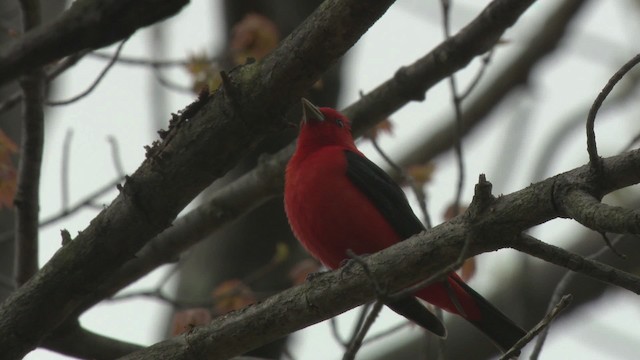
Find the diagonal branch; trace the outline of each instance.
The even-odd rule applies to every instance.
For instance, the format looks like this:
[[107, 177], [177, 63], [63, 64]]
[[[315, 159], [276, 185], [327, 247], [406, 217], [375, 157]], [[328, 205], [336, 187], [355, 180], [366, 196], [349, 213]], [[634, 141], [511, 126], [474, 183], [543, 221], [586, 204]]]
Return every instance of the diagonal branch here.
[[506, 29], [513, 25], [516, 21], [534, 1], [509, 1], [497, 0], [490, 3], [475, 19], [453, 36], [443, 42], [425, 56], [409, 66], [399, 69], [392, 79], [380, 85], [359, 101], [346, 109], [345, 112], [354, 123], [354, 130], [355, 134], [361, 134], [363, 129], [368, 128], [386, 118], [410, 101], [424, 101], [426, 91], [445, 78], [468, 65], [474, 58], [487, 52], [496, 44]]
[[[467, 257], [507, 247], [511, 247], [594, 278], [640, 293], [640, 278], [598, 262], [592, 261], [519, 233], [530, 227], [560, 215], [550, 200], [553, 190], [553, 184], [561, 178], [578, 182], [592, 180], [588, 164], [566, 173], [550, 178], [519, 191], [496, 199], [484, 211], [473, 214], [465, 214], [363, 259], [369, 274], [361, 267], [341, 269], [320, 275], [309, 282], [276, 295], [262, 302], [216, 319], [208, 326], [197, 328], [183, 336], [164, 341], [124, 358], [129, 360], [157, 358], [170, 352], [173, 359], [205, 358], [210, 359], [225, 359], [274, 340], [291, 332], [334, 316], [365, 302], [374, 299], [377, 295], [371, 286], [371, 276], [389, 286], [389, 291], [393, 292], [417, 282], [457, 259], [463, 246], [468, 246]], [[635, 166], [623, 160], [627, 158], [640, 161], [640, 150], [602, 160], [605, 171], [623, 170], [618, 165]], [[640, 182], [640, 173], [636, 171], [636, 182]], [[467, 240], [469, 231], [475, 235], [472, 239]]]
[[[484, 80], [489, 85], [477, 90], [480, 95], [468, 98], [462, 114], [462, 129], [464, 134], [468, 133], [476, 126], [511, 93], [513, 89], [527, 83], [536, 65], [546, 56], [554, 51], [567, 32], [572, 20], [587, 1], [583, 0], [566, 0], [559, 3], [557, 9], [551, 13], [543, 26], [534, 29], [531, 38], [521, 46], [522, 51], [505, 64], [501, 64], [499, 73], [494, 76], [485, 76]], [[418, 146], [414, 146], [399, 162], [401, 166], [407, 166], [413, 164], [422, 164], [427, 162], [451, 147], [454, 141], [456, 130], [455, 120], [452, 116], [442, 122], [447, 125], [437, 129]]]
[[133, 34], [137, 29], [147, 26], [177, 13], [183, 6], [187, 4], [189, 0], [79, 0], [74, 2], [70, 8], [57, 19], [50, 23], [39, 27], [28, 32], [4, 51], [0, 56], [0, 85], [16, 78], [30, 69], [44, 66], [61, 58], [86, 49], [96, 49], [126, 38]]
[[[214, 180], [225, 173], [266, 135], [284, 126], [283, 118], [290, 105], [308, 88], [386, 11], [393, 1], [327, 0], [288, 38], [261, 63], [243, 66], [230, 73], [228, 85], [211, 95], [205, 94], [172, 121], [170, 128], [164, 135], [163, 140], [148, 148], [147, 159], [120, 189], [120, 195], [90, 223], [87, 228], [55, 254], [51, 260], [28, 282], [11, 295], [0, 307], [0, 346], [6, 359], [19, 358], [32, 349], [51, 331], [63, 322], [88, 295], [135, 254], [148, 240], [170, 225], [178, 213], [202, 190]], [[122, 14], [122, 21], [138, 16], [151, 21], [147, 1], [145, 11]], [[103, 6], [124, 10], [123, 3], [137, 5], [141, 3], [119, 0]], [[88, 5], [84, 1], [74, 3], [71, 14]], [[158, 6], [166, 10], [176, 3], [163, 1]]]
[[[22, 139], [20, 149], [21, 156], [18, 173], [17, 189], [14, 201], [16, 208], [15, 265], [15, 280], [17, 285], [23, 284], [38, 271], [38, 220], [40, 203], [39, 198], [39, 190], [44, 138], [44, 119], [43, 104], [45, 81], [44, 72], [40, 69], [35, 69], [26, 74], [20, 81], [24, 98], [22, 132]], [[39, 25], [41, 16], [40, 11], [40, 4], [34, 0], [21, 0], [25, 30], [29, 30]]]
[[585, 226], [601, 233], [612, 232], [622, 234], [637, 234], [640, 230], [640, 212], [634, 210], [602, 203], [591, 194], [581, 190], [576, 190], [568, 193], [564, 198], [562, 205], [569, 216]]
[[[295, 147], [291, 144], [273, 155], [266, 155], [258, 166], [227, 186], [216, 191], [205, 204], [176, 221], [172, 226], [151, 241], [119, 270], [84, 302], [77, 312], [83, 311], [103, 298], [112, 295], [120, 289], [146, 274], [160, 265], [175, 261], [177, 255], [213, 232], [274, 196], [282, 193], [285, 167]], [[419, 76], [403, 78], [397, 74], [345, 110], [345, 114], [352, 118], [361, 119], [355, 134], [363, 133], [365, 128], [374, 124], [370, 119], [384, 119], [378, 111], [387, 111], [379, 107], [380, 103], [392, 104], [393, 109], [399, 108], [409, 102], [409, 98], [403, 98], [398, 96], [420, 88], [424, 92], [450, 74], [446, 71], [457, 71], [445, 63], [432, 60], [438, 57], [445, 57], [458, 64], [467, 64], [473, 57], [481, 54], [482, 48], [477, 53], [460, 51], [458, 46], [467, 46], [469, 41], [477, 41], [477, 37], [469, 35], [472, 30], [496, 40], [500, 37], [494, 34], [500, 26], [506, 26], [503, 21], [492, 23], [486, 14], [499, 14], [503, 17], [516, 16], [508, 12], [513, 10], [506, 0], [491, 5], [489, 9], [485, 10], [466, 28], [411, 65], [404, 67], [405, 71]]]

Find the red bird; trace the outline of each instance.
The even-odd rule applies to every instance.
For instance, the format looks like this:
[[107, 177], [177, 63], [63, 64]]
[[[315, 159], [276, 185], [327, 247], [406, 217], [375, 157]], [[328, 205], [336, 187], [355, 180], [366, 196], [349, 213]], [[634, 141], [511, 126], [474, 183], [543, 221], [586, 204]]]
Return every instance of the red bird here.
[[[355, 146], [348, 119], [336, 110], [329, 108], [318, 108], [303, 98], [303, 118], [296, 150], [286, 169], [285, 194], [285, 209], [294, 234], [309, 252], [329, 268], [336, 270], [347, 257], [348, 249], [357, 254], [372, 254], [423, 231], [424, 227], [413, 212], [402, 190], [386, 173], [362, 154]], [[508, 350], [526, 333], [460, 279], [457, 274], [451, 273], [446, 280], [431, 285], [417, 292], [416, 296], [449, 312], [460, 315], [486, 334], [503, 351]], [[446, 337], [446, 331], [442, 323], [415, 298], [411, 297], [386, 304], [391, 309], [439, 336]]]

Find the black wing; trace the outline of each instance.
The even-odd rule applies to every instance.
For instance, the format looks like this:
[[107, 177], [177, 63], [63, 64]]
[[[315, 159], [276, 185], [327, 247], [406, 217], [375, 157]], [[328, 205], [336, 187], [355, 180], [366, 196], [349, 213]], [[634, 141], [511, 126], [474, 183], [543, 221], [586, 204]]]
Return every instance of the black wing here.
[[[347, 176], [376, 206], [398, 234], [404, 239], [423, 231], [424, 227], [412, 210], [403, 191], [389, 176], [389, 175], [368, 159], [353, 152], [346, 150], [345, 154], [347, 161]], [[415, 297], [409, 297], [385, 304], [397, 313], [411, 320], [427, 330], [441, 337], [446, 337], [446, 330], [441, 321], [425, 307]]]
[[368, 159], [353, 152], [345, 150], [347, 162], [347, 176], [376, 206], [391, 225], [403, 239], [410, 237], [424, 230], [423, 226], [412, 210], [402, 189], [392, 180], [388, 174]]

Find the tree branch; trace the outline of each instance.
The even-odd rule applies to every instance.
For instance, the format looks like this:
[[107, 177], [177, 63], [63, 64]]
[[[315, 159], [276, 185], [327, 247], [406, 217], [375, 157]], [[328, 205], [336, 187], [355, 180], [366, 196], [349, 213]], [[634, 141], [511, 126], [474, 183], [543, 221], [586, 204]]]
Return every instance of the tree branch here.
[[[583, 0], [567, 0], [560, 3], [557, 9], [546, 20], [545, 25], [535, 29], [531, 38], [522, 45], [522, 51], [505, 64], [501, 64], [499, 73], [495, 76], [486, 76], [484, 80], [488, 84], [478, 96], [471, 96], [467, 101], [462, 114], [462, 128], [464, 135], [478, 124], [517, 87], [527, 83], [535, 66], [543, 58], [554, 50], [563, 38], [571, 21], [587, 1]], [[450, 148], [454, 141], [456, 130], [455, 120], [452, 116], [443, 121], [444, 124], [442, 128], [434, 130], [432, 134], [424, 140], [420, 146], [415, 146], [398, 161], [401, 166], [406, 166], [414, 164], [423, 164]]]
[[[283, 118], [290, 105], [341, 55], [384, 13], [393, 1], [327, 0], [288, 38], [261, 63], [242, 66], [229, 74], [232, 86], [224, 88], [211, 95], [204, 95], [173, 120], [163, 139], [148, 149], [147, 158], [136, 172], [126, 180], [119, 196], [91, 222], [87, 228], [55, 254], [36, 276], [15, 292], [0, 307], [0, 345], [7, 359], [19, 358], [38, 344], [47, 334], [64, 321], [88, 295], [127, 261], [151, 238], [170, 225], [178, 213], [205, 187], [228, 170], [267, 134], [284, 126]], [[120, 0], [107, 2], [76, 2], [68, 14], [76, 14], [92, 4], [102, 5], [111, 10], [128, 10], [121, 22], [136, 17], [151, 22], [151, 14], [157, 14], [146, 1], [144, 11], [135, 7], [141, 3]], [[176, 2], [160, 1], [157, 6], [166, 10], [175, 8]], [[96, 26], [107, 20], [103, 15], [90, 24]], [[119, 32], [104, 31], [109, 39]], [[7, 66], [0, 60], [0, 75]]]
[[47, 348], [66, 355], [88, 359], [105, 360], [114, 359], [144, 348], [142, 346], [110, 338], [92, 332], [82, 328], [76, 320], [57, 331], [54, 336], [45, 339], [44, 344]]
[[425, 97], [425, 92], [437, 83], [469, 64], [474, 58], [487, 52], [496, 44], [506, 29], [513, 25], [517, 20], [535, 0], [523, 1], [495, 0], [488, 5], [476, 18], [455, 35], [443, 42], [425, 56], [409, 66], [400, 68], [396, 73], [393, 78], [382, 84], [344, 111], [354, 123], [354, 133], [360, 135], [366, 129], [386, 118], [410, 101], [422, 101]]
[[[20, 150], [21, 156], [18, 173], [17, 188], [14, 203], [16, 207], [15, 264], [15, 280], [17, 285], [23, 284], [38, 271], [38, 237], [39, 189], [44, 137], [44, 120], [43, 103], [45, 82], [43, 70], [36, 69], [25, 75], [20, 82], [24, 98], [22, 132], [22, 138]], [[38, 26], [41, 18], [40, 5], [37, 0], [22, 0], [23, 21], [26, 31]]]
[[616, 84], [624, 77], [624, 75], [640, 62], [640, 54], [638, 54], [628, 61], [611, 77], [605, 86], [596, 98], [589, 112], [586, 123], [587, 141], [587, 149], [590, 161], [594, 170], [599, 171], [599, 156], [597, 150], [594, 127], [595, 125], [595, 119], [598, 112], [604, 101], [611, 92]]
[[137, 29], [147, 26], [177, 13], [183, 6], [187, 4], [189, 0], [78, 0], [73, 3], [71, 7], [56, 20], [32, 30], [27, 33], [5, 50], [0, 56], [0, 85], [16, 78], [30, 69], [44, 66], [61, 58], [89, 48], [94, 49], [109, 45], [132, 35]]
[[640, 231], [640, 213], [634, 210], [602, 203], [591, 194], [581, 190], [576, 190], [568, 193], [561, 204], [569, 216], [585, 226], [601, 233], [612, 232], [622, 234], [638, 234]]
[[[391, 293], [431, 276], [435, 271], [457, 260], [461, 248], [468, 245], [467, 257], [506, 247], [511, 247], [600, 280], [606, 281], [640, 294], [640, 278], [549, 245], [520, 233], [528, 228], [560, 215], [551, 201], [554, 185], [558, 180], [572, 181], [575, 186], [584, 186], [586, 182], [592, 181], [588, 164], [566, 173], [550, 178], [519, 191], [496, 199], [482, 213], [465, 214], [363, 259], [369, 274], [361, 267], [346, 267], [319, 276], [310, 282], [283, 292], [252, 306], [216, 319], [208, 326], [195, 329], [188, 334], [161, 342], [123, 359], [150, 359], [170, 355], [172, 359], [187, 359], [193, 357], [212, 359], [225, 359], [244, 352], [297, 330], [341, 313], [360, 304], [374, 299], [377, 295], [371, 283], [371, 275], [380, 283], [387, 284]], [[640, 150], [603, 160], [603, 168], [609, 172], [622, 163], [624, 158], [633, 158], [640, 162]], [[640, 171], [636, 170], [636, 181], [640, 181]], [[470, 232], [475, 236], [471, 239], [467, 239]]]
[[[79, 308], [80, 313], [103, 298], [112, 295], [120, 289], [163, 264], [175, 261], [177, 255], [201, 240], [208, 234], [219, 229], [226, 224], [248, 212], [272, 197], [282, 193], [284, 180], [284, 169], [295, 148], [293, 143], [273, 155], [265, 155], [259, 165], [232, 183], [216, 191], [205, 204], [176, 221], [172, 226], [151, 241], [108, 280]], [[516, 16], [508, 12], [513, 10], [508, 1], [499, 1], [491, 4], [491, 8], [484, 11], [466, 28], [417, 61], [402, 69], [418, 76], [405, 78], [401, 81], [398, 74], [344, 110], [345, 114], [351, 118], [360, 119], [360, 123], [355, 123], [356, 127], [355, 134], [362, 134], [368, 126], [375, 124], [371, 119], [384, 120], [383, 109], [377, 105], [381, 103], [392, 104], [394, 110], [405, 105], [411, 100], [398, 96], [418, 88], [424, 92], [449, 75], [448, 71], [457, 71], [446, 63], [434, 61], [435, 58], [445, 57], [458, 64], [469, 63], [473, 57], [482, 54], [459, 50], [457, 46], [468, 46], [468, 42], [477, 41], [477, 37], [469, 35], [469, 31], [476, 31], [496, 41], [500, 38], [494, 34], [500, 26], [506, 26], [504, 21], [491, 23], [487, 14], [499, 14], [500, 18]], [[501, 27], [502, 33], [507, 28]], [[515, 6], [520, 11], [524, 10]]]
[[558, 247], [544, 243], [543, 242], [528, 235], [523, 234], [518, 238], [510, 243], [510, 247], [549, 262], [588, 276], [600, 281], [621, 287], [640, 295], [640, 277], [614, 268], [610, 266], [567, 251]]

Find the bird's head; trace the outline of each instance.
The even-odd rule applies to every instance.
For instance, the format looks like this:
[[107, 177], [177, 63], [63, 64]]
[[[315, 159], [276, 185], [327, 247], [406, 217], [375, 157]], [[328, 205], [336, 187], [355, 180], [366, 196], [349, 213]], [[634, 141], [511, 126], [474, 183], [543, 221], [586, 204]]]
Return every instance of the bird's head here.
[[347, 117], [334, 109], [325, 107], [317, 107], [305, 98], [302, 98], [302, 107], [303, 113], [299, 139], [297, 144], [305, 146], [320, 147], [336, 145], [351, 149], [356, 149], [351, 132], [351, 123]]

